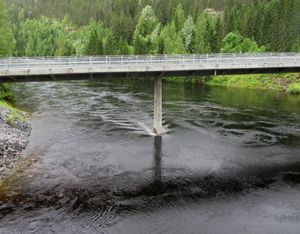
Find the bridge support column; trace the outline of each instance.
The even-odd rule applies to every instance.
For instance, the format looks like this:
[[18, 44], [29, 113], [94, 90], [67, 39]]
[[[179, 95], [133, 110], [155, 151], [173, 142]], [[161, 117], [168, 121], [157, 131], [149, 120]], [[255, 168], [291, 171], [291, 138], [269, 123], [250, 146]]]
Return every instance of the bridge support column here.
[[154, 81], [154, 133], [158, 135], [162, 135], [163, 134], [162, 119], [162, 78], [155, 78]]

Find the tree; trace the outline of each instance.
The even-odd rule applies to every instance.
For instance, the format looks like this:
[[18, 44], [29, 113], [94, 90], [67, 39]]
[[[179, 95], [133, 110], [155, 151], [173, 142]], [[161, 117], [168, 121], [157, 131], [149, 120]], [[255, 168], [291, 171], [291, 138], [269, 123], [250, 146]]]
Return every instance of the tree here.
[[211, 45], [210, 41], [211, 39], [211, 35], [213, 31], [212, 26], [213, 28], [212, 17], [206, 12], [202, 12], [198, 17], [198, 18], [195, 29], [195, 35], [194, 40], [193, 51], [196, 53], [210, 53], [211, 51]]
[[11, 56], [13, 53], [15, 45], [14, 38], [12, 30], [12, 26], [11, 26], [9, 17], [5, 0], [0, 0], [0, 57], [3, 56]]
[[269, 48], [274, 51], [289, 51], [294, 41], [294, 34], [292, 28], [293, 17], [295, 16], [294, 8], [294, 0], [287, 0], [283, 1], [277, 0], [273, 0], [269, 3], [268, 10], [268, 14], [271, 20], [269, 30], [267, 31], [269, 36]]
[[173, 21], [174, 19], [175, 26], [177, 30], [178, 31], [182, 29], [184, 25], [185, 21], [185, 15], [184, 10], [182, 4], [178, 4], [175, 11]]
[[22, 46], [18, 46], [16, 54], [22, 56], [26, 55], [27, 56], [53, 56], [55, 53], [57, 44], [56, 41], [60, 33], [62, 33], [63, 29], [62, 25], [54, 21], [48, 19], [44, 17], [40, 19], [28, 19], [20, 24], [20, 33], [17, 39], [17, 44]]
[[56, 39], [56, 43], [55, 56], [69, 56], [75, 54], [75, 50], [72, 44], [71, 38], [68, 33], [62, 32], [60, 32], [57, 37]]
[[118, 46], [115, 38], [112, 32], [110, 31], [112, 30], [106, 30], [106, 32], [103, 40], [104, 48], [104, 54], [108, 55], [112, 55], [115, 54]]
[[192, 41], [195, 34], [195, 26], [194, 21], [192, 17], [193, 16], [189, 16], [186, 21], [185, 20], [184, 26], [182, 30], [183, 39], [184, 39], [185, 50], [190, 53], [192, 52]]
[[[9, 18], [6, 4], [4, 0], [0, 0], [0, 57], [5, 56], [10, 56], [13, 54], [15, 43], [14, 44], [14, 39], [12, 29]], [[9, 100], [13, 99], [12, 88], [13, 87], [9, 84], [3, 84], [5, 85], [0, 84], [0, 100], [3, 99]]]
[[[82, 32], [79, 35], [79, 40], [83, 40], [81, 42], [83, 43], [85, 48], [84, 53], [84, 54], [89, 55], [103, 55], [104, 53], [104, 45], [103, 40], [104, 42], [105, 29], [101, 23], [97, 23], [96, 21], [92, 20], [88, 26], [84, 28]], [[82, 35], [86, 33], [86, 36]]]
[[94, 29], [90, 34], [89, 40], [87, 45], [86, 48], [86, 54], [89, 55], [99, 55], [103, 54], [104, 50], [103, 47], [103, 43], [101, 38], [96, 29]]
[[182, 54], [186, 53], [183, 41], [182, 42], [181, 32], [177, 32], [176, 27], [174, 22], [172, 22], [172, 23], [166, 26], [165, 26], [160, 35], [159, 43], [159, 47], [158, 51], [161, 53], [166, 54]]
[[255, 52], [263, 52], [265, 51], [265, 47], [259, 47], [255, 41], [250, 39], [251, 38], [246, 38], [237, 33], [230, 32], [223, 40], [223, 46], [221, 50], [222, 53], [236, 53]]
[[292, 46], [291, 51], [296, 52], [300, 52], [300, 37], [297, 42], [296, 40], [295, 42]]
[[153, 32], [156, 28], [158, 24], [158, 21], [155, 15], [151, 6], [146, 6], [143, 10], [135, 30], [134, 35], [134, 45], [135, 53], [138, 54], [145, 54], [150, 53], [153, 49], [152, 41], [151, 40], [151, 36]]

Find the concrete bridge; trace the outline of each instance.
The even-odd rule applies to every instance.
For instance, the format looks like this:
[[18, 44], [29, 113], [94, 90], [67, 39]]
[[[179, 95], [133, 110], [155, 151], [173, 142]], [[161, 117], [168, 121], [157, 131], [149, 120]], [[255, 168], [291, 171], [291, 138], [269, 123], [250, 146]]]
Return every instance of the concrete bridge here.
[[20, 58], [0, 58], [0, 83], [17, 82], [57, 81], [68, 80], [91, 80], [99, 78], [154, 78], [154, 132], [159, 135], [163, 133], [162, 122], [162, 77], [169, 77], [188, 76], [186, 77], [238, 74], [282, 73], [293, 72], [300, 72], [300, 53], [261, 53], [257, 54], [218, 54], [196, 55], [163, 55], [113, 56], [66, 57], [42, 57]]

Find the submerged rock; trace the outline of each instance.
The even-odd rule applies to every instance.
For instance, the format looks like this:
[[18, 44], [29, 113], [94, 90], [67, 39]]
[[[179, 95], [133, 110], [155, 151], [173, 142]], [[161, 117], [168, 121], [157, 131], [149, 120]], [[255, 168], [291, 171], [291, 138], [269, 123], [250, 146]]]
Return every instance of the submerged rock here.
[[28, 143], [31, 130], [30, 124], [28, 123], [27, 116], [25, 113], [6, 106], [0, 106], [0, 181], [11, 173], [13, 169], [18, 163], [22, 156], [22, 151], [24, 150]]

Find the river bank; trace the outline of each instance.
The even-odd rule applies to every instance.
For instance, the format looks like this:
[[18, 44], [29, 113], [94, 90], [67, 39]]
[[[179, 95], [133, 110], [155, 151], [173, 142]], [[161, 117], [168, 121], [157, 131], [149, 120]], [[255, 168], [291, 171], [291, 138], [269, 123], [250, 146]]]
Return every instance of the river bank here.
[[0, 101], [0, 182], [6, 177], [10, 175], [22, 157], [22, 152], [28, 144], [31, 128], [28, 119], [28, 114], [17, 109], [2, 101]]
[[167, 80], [172, 82], [189, 83], [199, 83], [204, 84], [210, 86], [231, 87], [253, 89], [259, 89], [270, 90], [283, 91], [292, 94], [300, 94], [300, 73], [292, 73], [290, 74], [276, 74], [242, 75], [213, 76], [202, 78], [204, 77], [186, 78], [168, 78]]

